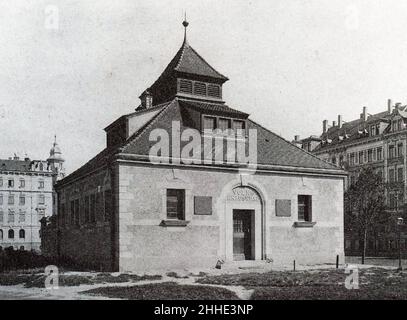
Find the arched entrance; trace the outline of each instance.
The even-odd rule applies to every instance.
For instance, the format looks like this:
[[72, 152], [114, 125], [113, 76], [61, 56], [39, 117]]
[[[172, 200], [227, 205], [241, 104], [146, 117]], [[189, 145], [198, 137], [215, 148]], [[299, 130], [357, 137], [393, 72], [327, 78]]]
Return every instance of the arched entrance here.
[[225, 252], [226, 260], [230, 261], [253, 260], [261, 260], [264, 256], [264, 216], [262, 199], [259, 193], [253, 188], [249, 186], [236, 186], [226, 195], [225, 220]]

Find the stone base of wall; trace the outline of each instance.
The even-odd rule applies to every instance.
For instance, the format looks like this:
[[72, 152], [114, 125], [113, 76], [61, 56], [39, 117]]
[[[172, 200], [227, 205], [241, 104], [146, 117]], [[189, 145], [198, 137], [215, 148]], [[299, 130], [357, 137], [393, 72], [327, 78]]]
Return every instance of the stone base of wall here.
[[[218, 260], [219, 236], [219, 227], [215, 226], [189, 226], [185, 228], [180, 228], [153, 226], [126, 226], [127, 232], [122, 234], [120, 240], [120, 271], [135, 272], [150, 272], [153, 270], [169, 270], [184, 269], [207, 268], [215, 267]], [[126, 239], [122, 236], [126, 234]]]
[[62, 230], [60, 236], [60, 260], [68, 263], [72, 263], [79, 268], [87, 268], [98, 271], [116, 271], [112, 269], [111, 238], [111, 230], [109, 225], [88, 228]]

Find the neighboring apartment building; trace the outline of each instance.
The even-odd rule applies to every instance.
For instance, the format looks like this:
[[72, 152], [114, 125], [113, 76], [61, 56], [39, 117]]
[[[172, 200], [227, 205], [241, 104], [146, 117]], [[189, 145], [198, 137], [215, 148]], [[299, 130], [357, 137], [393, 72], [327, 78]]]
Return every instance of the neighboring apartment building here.
[[[407, 107], [399, 103], [393, 106], [392, 101], [388, 100], [387, 110], [373, 115], [368, 114], [365, 106], [358, 119], [345, 122], [340, 114], [337, 122], [333, 121], [330, 127], [327, 120], [323, 121], [321, 136], [312, 136], [301, 140], [297, 135], [293, 143], [314, 154], [324, 160], [347, 170], [349, 174], [347, 187], [356, 181], [360, 168], [364, 166], [370, 166], [383, 177], [386, 184], [386, 204], [388, 208], [387, 213], [394, 216], [403, 215], [406, 196], [407, 140], [407, 132], [406, 128], [407, 118]], [[395, 220], [393, 225], [384, 225], [380, 234], [371, 234], [367, 244], [368, 254], [375, 255], [387, 255], [395, 253], [397, 245], [397, 236], [394, 230]], [[358, 253], [361, 245], [357, 235], [347, 234], [345, 244], [346, 253]], [[407, 248], [407, 239], [402, 238], [401, 244], [402, 248]]]
[[[228, 79], [213, 68], [185, 40], [180, 49], [156, 82], [141, 95], [141, 105], [133, 113], [120, 117], [106, 128], [107, 147], [82, 167], [56, 184], [59, 203], [57, 224], [45, 226], [49, 241], [43, 242], [50, 252], [84, 265], [106, 270], [137, 271], [199, 267], [214, 267], [219, 260], [238, 264], [245, 260], [255, 260], [262, 265], [270, 262], [291, 267], [294, 260], [299, 264], [334, 263], [337, 256], [344, 262], [343, 235], [343, 195], [346, 172], [298, 148], [250, 119], [248, 114], [227, 106], [222, 98], [223, 85]], [[253, 151], [255, 170], [249, 165], [228, 160], [232, 153], [216, 152], [216, 147], [226, 145], [233, 148], [238, 144]], [[191, 142], [188, 136], [193, 133], [195, 147], [205, 145], [203, 153], [194, 148], [191, 162]], [[161, 156], [151, 157], [152, 150], [157, 148], [157, 143], [162, 144]], [[215, 145], [215, 153], [207, 157], [207, 151], [211, 152]], [[252, 132], [257, 133], [257, 138], [250, 139]]]
[[41, 242], [40, 235], [41, 219], [52, 215], [54, 206], [56, 208], [56, 198], [54, 195], [53, 186], [58, 178], [63, 176], [63, 160], [59, 148], [55, 142], [51, 150], [49, 159], [45, 160], [32, 160], [28, 158], [21, 159], [16, 156], [12, 158], [0, 160], [0, 247], [3, 249], [11, 247], [17, 250], [30, 250], [39, 251]]

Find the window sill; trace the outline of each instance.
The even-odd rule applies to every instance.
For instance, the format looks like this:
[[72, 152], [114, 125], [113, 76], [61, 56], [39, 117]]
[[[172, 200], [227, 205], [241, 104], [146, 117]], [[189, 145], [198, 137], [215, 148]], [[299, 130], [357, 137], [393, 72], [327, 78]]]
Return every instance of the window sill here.
[[316, 222], [311, 222], [301, 221], [297, 221], [299, 222], [294, 222], [293, 227], [298, 228], [311, 228], [315, 226]]
[[186, 227], [189, 223], [189, 221], [183, 220], [162, 220], [160, 224], [160, 226], [167, 227]]

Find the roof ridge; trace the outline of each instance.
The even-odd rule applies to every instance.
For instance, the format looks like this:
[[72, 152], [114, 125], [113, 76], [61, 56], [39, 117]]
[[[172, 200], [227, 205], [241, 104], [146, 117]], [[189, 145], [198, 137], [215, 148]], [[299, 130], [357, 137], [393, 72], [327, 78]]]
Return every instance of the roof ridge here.
[[121, 147], [122, 150], [126, 149], [128, 146], [134, 144], [146, 130], [150, 128], [169, 108], [175, 101], [175, 99], [169, 102], [168, 102], [167, 106], [164, 106], [162, 110], [157, 113], [154, 117], [141, 128], [132, 135], [126, 141]]
[[276, 134], [270, 130], [251, 119], [248, 119], [249, 121], [263, 129], [283, 141], [307, 154], [320, 161], [325, 163], [338, 170], [344, 170], [335, 166], [327, 161], [322, 159], [311, 153], [293, 144], [284, 138]]

